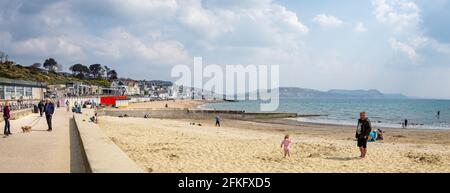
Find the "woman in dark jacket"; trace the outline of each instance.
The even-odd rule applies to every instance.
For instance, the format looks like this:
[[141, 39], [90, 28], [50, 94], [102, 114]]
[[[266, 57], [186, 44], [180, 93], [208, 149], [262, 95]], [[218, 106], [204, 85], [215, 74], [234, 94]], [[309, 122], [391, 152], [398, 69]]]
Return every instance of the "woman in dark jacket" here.
[[5, 106], [3, 110], [3, 116], [5, 123], [4, 131], [4, 135], [7, 136], [12, 134], [10, 130], [10, 120], [11, 116], [10, 115], [10, 111], [9, 102], [7, 102], [6, 101]]

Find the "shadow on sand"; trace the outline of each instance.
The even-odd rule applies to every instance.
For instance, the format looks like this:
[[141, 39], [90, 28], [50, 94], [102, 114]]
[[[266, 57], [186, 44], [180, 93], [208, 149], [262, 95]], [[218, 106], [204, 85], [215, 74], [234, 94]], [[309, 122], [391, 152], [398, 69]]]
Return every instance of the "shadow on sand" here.
[[326, 159], [340, 161], [348, 161], [361, 159], [358, 157], [328, 157], [324, 159]]

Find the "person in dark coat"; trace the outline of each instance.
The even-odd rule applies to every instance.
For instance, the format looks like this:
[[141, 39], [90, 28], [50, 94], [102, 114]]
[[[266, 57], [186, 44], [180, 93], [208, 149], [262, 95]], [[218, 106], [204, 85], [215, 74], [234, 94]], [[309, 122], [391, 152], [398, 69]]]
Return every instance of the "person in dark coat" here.
[[358, 119], [356, 134], [355, 136], [357, 140], [357, 145], [359, 148], [361, 153], [360, 158], [365, 158], [365, 157], [367, 153], [367, 144], [368, 138], [372, 129], [370, 121], [366, 116], [366, 114], [365, 112], [361, 112], [360, 115], [360, 119]]
[[9, 102], [6, 102], [4, 107], [3, 110], [3, 117], [5, 122], [4, 131], [4, 135], [7, 136], [12, 134], [10, 130], [10, 117], [11, 119], [10, 111], [11, 111], [10, 109]]
[[215, 118], [215, 125], [216, 127], [220, 127], [220, 117], [217, 115]]
[[54, 113], [55, 107], [53, 103], [54, 102], [52, 102], [48, 99], [47, 98], [45, 105], [44, 110], [48, 126], [48, 130], [46, 131], [52, 131], [52, 117]]
[[45, 105], [43, 100], [42, 100], [38, 103], [38, 107], [40, 114], [41, 118], [43, 115], [43, 113]]

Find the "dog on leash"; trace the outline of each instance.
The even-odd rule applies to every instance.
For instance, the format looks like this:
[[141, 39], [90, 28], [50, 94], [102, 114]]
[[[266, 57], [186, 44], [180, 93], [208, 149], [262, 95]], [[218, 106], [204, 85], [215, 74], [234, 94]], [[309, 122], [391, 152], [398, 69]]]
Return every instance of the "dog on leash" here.
[[24, 134], [25, 133], [31, 132], [32, 128], [31, 126], [23, 126], [21, 127]]

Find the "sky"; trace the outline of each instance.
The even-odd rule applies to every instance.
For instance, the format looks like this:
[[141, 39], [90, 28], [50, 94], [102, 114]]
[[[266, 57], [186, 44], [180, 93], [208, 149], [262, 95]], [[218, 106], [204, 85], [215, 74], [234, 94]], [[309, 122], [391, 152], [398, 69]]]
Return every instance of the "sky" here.
[[338, 1], [324, 0], [319, 1], [299, 0], [134, 0], [127, 1], [117, 0], [32, 0], [0, 0], [0, 50], [4, 51], [17, 63], [28, 65], [53, 57], [67, 70], [72, 64], [81, 63], [87, 65], [98, 63], [110, 66], [118, 71], [119, 76], [147, 80], [160, 79], [171, 80], [170, 71], [177, 64], [193, 64], [193, 57], [202, 56], [204, 64], [280, 65], [280, 85], [326, 90], [331, 89], [377, 89], [386, 93], [400, 93], [417, 97], [450, 99], [450, 11], [450, 0], [342, 0]]

